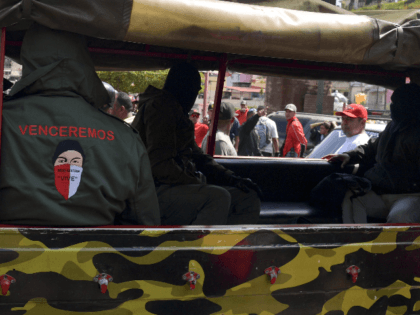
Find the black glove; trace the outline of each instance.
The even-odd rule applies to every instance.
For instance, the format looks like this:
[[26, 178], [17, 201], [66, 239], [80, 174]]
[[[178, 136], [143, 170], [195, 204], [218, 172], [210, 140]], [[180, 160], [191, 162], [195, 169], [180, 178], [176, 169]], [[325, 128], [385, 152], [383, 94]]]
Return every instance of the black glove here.
[[250, 189], [254, 190], [258, 195], [261, 200], [263, 198], [263, 194], [261, 190], [258, 186], [258, 185], [254, 183], [251, 179], [247, 178], [242, 178], [238, 176], [232, 175], [229, 179], [229, 181], [228, 186], [232, 186], [237, 188], [247, 193], [251, 190]]

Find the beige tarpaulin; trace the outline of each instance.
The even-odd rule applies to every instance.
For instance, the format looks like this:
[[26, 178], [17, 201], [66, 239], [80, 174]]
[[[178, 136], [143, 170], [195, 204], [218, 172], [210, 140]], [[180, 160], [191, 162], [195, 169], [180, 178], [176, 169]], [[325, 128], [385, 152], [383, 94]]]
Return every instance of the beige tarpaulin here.
[[[100, 43], [105, 47], [109, 46], [124, 49], [134, 44], [130, 42], [166, 47], [188, 51], [198, 51], [202, 54], [215, 55], [226, 53], [232, 58], [252, 56], [281, 59], [288, 59], [335, 64], [364, 65], [373, 67], [371, 71], [376, 71], [378, 67], [399, 72], [417, 68], [420, 63], [420, 20], [413, 20], [401, 26], [394, 23], [363, 16], [307, 12], [210, 0], [80, 0], [64, 1], [42, 0], [1, 0], [0, 5], [0, 26], [7, 26], [13, 40], [18, 40], [23, 35], [17, 31], [26, 28], [32, 20], [49, 27], [80, 33], [96, 38], [101, 38], [119, 41], [109, 45], [105, 42]], [[99, 65], [107, 64], [109, 68], [124, 69], [128, 66], [141, 67], [149, 65], [153, 68], [162, 68], [170, 64], [157, 61], [146, 62], [127, 56], [108, 62], [97, 59]], [[269, 73], [272, 69], [262, 66], [258, 69], [248, 65], [248, 69]], [[346, 74], [337, 75], [335, 79], [346, 78]], [[10, 49], [10, 54], [17, 53], [19, 49]], [[317, 77], [319, 72], [315, 72], [309, 77]], [[369, 67], [365, 74], [369, 77]]]

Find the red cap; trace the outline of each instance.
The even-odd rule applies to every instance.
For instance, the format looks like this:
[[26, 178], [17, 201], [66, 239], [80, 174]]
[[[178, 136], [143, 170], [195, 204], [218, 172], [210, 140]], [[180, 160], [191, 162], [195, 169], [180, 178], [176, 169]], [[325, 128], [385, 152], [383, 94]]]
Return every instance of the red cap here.
[[366, 108], [362, 105], [356, 104], [349, 104], [351, 105], [347, 105], [345, 110], [341, 112], [336, 112], [336, 114], [334, 115], [341, 116], [347, 116], [353, 118], [360, 118], [367, 119], [367, 112]]

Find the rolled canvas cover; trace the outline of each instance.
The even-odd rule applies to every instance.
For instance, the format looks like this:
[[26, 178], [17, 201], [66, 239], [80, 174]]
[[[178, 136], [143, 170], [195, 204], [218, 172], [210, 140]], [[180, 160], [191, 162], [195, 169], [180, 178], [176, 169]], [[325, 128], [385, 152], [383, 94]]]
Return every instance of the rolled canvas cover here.
[[413, 20], [401, 26], [394, 23], [363, 16], [307, 12], [211, 0], [67, 0], [60, 1], [45, 0], [3, 0], [0, 4], [0, 27], [7, 26], [10, 31], [24, 29], [31, 20], [49, 27], [70, 31], [98, 38], [193, 50], [282, 59], [304, 60], [318, 62], [381, 66], [385, 69], [401, 71], [418, 68], [420, 57], [417, 50], [420, 46], [420, 20]]

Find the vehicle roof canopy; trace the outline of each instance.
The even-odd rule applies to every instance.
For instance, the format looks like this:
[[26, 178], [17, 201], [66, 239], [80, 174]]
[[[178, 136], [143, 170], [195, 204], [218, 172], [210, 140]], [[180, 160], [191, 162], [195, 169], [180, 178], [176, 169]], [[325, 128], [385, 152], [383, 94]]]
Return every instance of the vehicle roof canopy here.
[[169, 68], [178, 59], [193, 59], [200, 70], [217, 69], [221, 56], [227, 56], [229, 70], [249, 73], [336, 80], [357, 81], [380, 85], [392, 88], [403, 84], [408, 73], [418, 73], [420, 61], [420, 20], [414, 19], [401, 26], [394, 23], [365, 16], [350, 14], [317, 13], [211, 0], [89, 0], [56, 1], [48, 0], [3, 0], [0, 4], [0, 27], [7, 27], [6, 55], [18, 62], [21, 42], [25, 31], [33, 21], [51, 28], [80, 33], [90, 37], [89, 43], [97, 70], [152, 70]]

